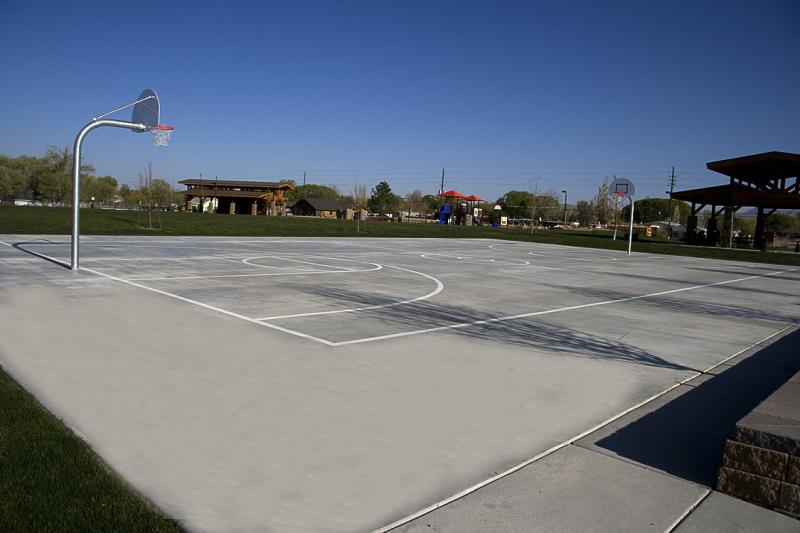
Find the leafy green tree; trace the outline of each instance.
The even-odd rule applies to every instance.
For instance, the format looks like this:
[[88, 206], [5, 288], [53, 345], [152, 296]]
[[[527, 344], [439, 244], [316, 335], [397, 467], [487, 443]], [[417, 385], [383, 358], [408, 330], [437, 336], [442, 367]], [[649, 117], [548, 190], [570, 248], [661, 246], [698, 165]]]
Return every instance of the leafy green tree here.
[[594, 221], [595, 214], [594, 213], [594, 206], [592, 202], [584, 200], [581, 200], [576, 203], [576, 219], [581, 226], [590, 226]]
[[14, 198], [13, 189], [13, 182], [11, 170], [8, 167], [0, 166], [0, 202], [10, 201]]
[[154, 178], [150, 181], [149, 188], [150, 198], [154, 207], [159, 208], [170, 208], [175, 202], [175, 195], [172, 187], [166, 180], [159, 178]]
[[380, 181], [371, 191], [371, 195], [368, 201], [368, 209], [374, 213], [383, 214], [394, 212], [399, 202], [399, 198], [393, 193], [392, 193], [390, 185], [385, 181]]
[[[340, 197], [340, 191], [334, 186], [328, 186], [308, 183], [305, 185], [295, 185], [295, 189], [288, 191], [286, 196], [291, 202], [302, 198], [325, 198], [336, 199]], [[289, 182], [293, 180], [283, 180], [282, 182]]]
[[733, 220], [733, 230], [739, 232], [744, 235], [751, 236], [755, 233], [755, 218], [751, 217], [737, 217], [735, 216]]
[[424, 195], [423, 200], [426, 210], [431, 213], [436, 212], [441, 202], [441, 200], [437, 195]]
[[114, 197], [118, 194], [118, 184], [116, 179], [110, 176], [102, 176], [94, 179], [92, 185], [89, 190], [90, 197], [95, 197], [96, 201], [102, 204], [109, 204]]
[[[72, 155], [68, 147], [60, 149], [51, 145], [47, 150], [42, 159], [43, 170], [38, 174], [37, 187], [39, 195], [44, 199], [57, 204], [62, 204], [70, 198], [72, 191]], [[94, 173], [94, 167], [89, 164], [81, 164], [81, 175]]]
[[779, 233], [784, 233], [793, 230], [796, 226], [796, 221], [794, 217], [781, 213], [775, 213], [768, 216], [765, 221], [765, 227], [769, 230]]
[[[646, 223], [660, 221], [665, 221], [669, 218], [670, 203], [669, 199], [655, 198], [647, 198], [635, 201], [634, 218], [635, 222]], [[683, 201], [673, 200], [672, 205], [673, 212], [672, 219], [673, 225], [683, 224], [687, 220], [690, 210], [689, 205]], [[628, 220], [630, 215], [630, 209], [629, 205], [625, 205], [621, 210], [620, 218], [624, 220]]]
[[497, 202], [503, 208], [503, 212], [508, 216], [512, 218], [526, 218], [530, 217], [534, 206], [534, 195], [526, 191], [511, 190], [504, 194]]

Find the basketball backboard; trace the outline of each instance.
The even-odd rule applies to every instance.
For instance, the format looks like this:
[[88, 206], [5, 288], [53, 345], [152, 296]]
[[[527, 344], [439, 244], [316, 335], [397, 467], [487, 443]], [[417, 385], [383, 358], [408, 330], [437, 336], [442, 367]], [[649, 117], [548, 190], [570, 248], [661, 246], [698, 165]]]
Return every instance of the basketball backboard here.
[[131, 122], [145, 125], [148, 131], [160, 124], [160, 106], [157, 94], [151, 89], [145, 89], [137, 98], [137, 102], [133, 108]]
[[609, 196], [624, 196], [633, 197], [635, 193], [635, 187], [633, 183], [629, 180], [624, 178], [616, 178], [609, 186]]

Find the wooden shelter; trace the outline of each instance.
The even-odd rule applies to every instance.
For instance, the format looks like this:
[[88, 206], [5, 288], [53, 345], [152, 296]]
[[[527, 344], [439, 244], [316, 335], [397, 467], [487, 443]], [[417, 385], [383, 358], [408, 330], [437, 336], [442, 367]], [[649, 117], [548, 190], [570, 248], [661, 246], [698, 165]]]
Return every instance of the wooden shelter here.
[[200, 201], [200, 211], [202, 211], [205, 200], [210, 199], [216, 204], [216, 213], [263, 215], [284, 215], [287, 199], [285, 193], [294, 188], [287, 183], [267, 182], [239, 181], [230, 180], [186, 179], [178, 182], [188, 187], [184, 193], [186, 201], [186, 209], [191, 211], [193, 199], [197, 197]]
[[[708, 236], [706, 242], [730, 247], [732, 239], [732, 225], [734, 213], [742, 207], [757, 207], [757, 215], [754, 239], [754, 247], [763, 248], [767, 245], [764, 237], [765, 217], [773, 213], [778, 209], [800, 209], [800, 154], [773, 151], [763, 153], [707, 163], [707, 168], [729, 177], [729, 184], [676, 192], [672, 193], [671, 198], [690, 202], [692, 206], [691, 214], [687, 223], [687, 242], [694, 242], [697, 229], [697, 214], [707, 206], [711, 205], [711, 216], [708, 222]], [[718, 216], [723, 213], [722, 231], [718, 233]]]

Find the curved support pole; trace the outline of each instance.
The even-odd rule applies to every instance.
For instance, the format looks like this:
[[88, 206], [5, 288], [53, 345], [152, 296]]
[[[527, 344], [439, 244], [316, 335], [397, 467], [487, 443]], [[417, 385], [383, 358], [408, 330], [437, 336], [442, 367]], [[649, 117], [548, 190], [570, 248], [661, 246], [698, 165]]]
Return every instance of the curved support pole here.
[[81, 147], [84, 137], [91, 131], [96, 128], [103, 126], [110, 126], [130, 129], [139, 132], [145, 132], [148, 128], [144, 124], [140, 124], [123, 121], [103, 119], [94, 121], [87, 124], [80, 130], [75, 140], [73, 154], [72, 228], [71, 247], [71, 258], [70, 267], [73, 272], [79, 270], [79, 204], [80, 192], [79, 190]]

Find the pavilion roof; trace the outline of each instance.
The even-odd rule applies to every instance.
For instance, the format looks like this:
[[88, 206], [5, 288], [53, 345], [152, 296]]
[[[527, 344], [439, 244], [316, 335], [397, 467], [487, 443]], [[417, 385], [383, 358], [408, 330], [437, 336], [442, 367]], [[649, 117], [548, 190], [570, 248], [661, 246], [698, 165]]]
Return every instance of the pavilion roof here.
[[215, 188], [238, 188], [248, 190], [265, 190], [263, 189], [273, 190], [277, 189], [284, 190], [294, 190], [292, 186], [286, 183], [274, 182], [240, 181], [238, 180], [198, 179], [185, 179], [178, 182], [188, 186], [199, 186], [206, 187], [210, 189]]
[[757, 190], [740, 184], [736, 183], [675, 192], [670, 196], [674, 199], [703, 204], [721, 206], [758, 206], [766, 208], [787, 209], [795, 209], [800, 208], [800, 194], [772, 191]]
[[736, 179], [760, 183], [778, 179], [797, 178], [800, 174], [800, 154], [775, 151], [762, 153], [706, 163], [708, 169]]

